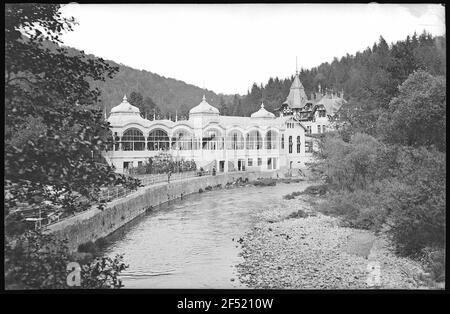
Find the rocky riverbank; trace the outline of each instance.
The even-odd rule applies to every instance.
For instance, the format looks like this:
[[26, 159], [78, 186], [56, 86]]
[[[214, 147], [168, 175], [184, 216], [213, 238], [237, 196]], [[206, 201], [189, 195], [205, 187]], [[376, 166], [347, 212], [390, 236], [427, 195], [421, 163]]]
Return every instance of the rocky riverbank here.
[[[375, 236], [372, 232], [339, 226], [339, 219], [316, 212], [309, 203], [306, 194], [293, 199], [284, 199], [278, 207], [271, 208], [261, 213], [260, 222], [240, 240], [244, 262], [237, 266], [241, 282], [251, 288], [276, 289], [369, 289], [428, 289], [420, 279], [423, 272], [420, 263], [394, 255], [387, 239], [381, 236]], [[370, 284], [368, 278], [372, 278], [375, 285]], [[377, 278], [377, 266], [380, 271]]]

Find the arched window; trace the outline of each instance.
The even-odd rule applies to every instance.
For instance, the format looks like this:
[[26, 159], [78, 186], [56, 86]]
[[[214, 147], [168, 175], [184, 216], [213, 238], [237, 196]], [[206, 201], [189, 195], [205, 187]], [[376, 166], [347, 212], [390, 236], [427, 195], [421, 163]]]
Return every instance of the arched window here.
[[122, 137], [122, 149], [125, 151], [143, 151], [145, 148], [145, 139], [142, 132], [140, 130], [136, 129], [132, 128], [134, 129], [129, 129], [125, 131]]
[[262, 139], [261, 135], [258, 131], [254, 130], [247, 134], [247, 141], [246, 148], [249, 149], [258, 149], [256, 150], [262, 149]]
[[223, 149], [223, 137], [221, 136], [221, 132], [215, 129], [210, 129], [205, 132], [204, 132], [202, 140], [202, 148], [206, 150], [218, 150]]
[[282, 134], [281, 139], [281, 149], [284, 149], [285, 145], [284, 144], [284, 134]]
[[297, 136], [297, 154], [300, 154], [301, 150], [301, 145], [300, 136]]
[[289, 140], [288, 138], [289, 142], [289, 153], [292, 153], [292, 148], [293, 144], [292, 140], [292, 136], [289, 136]]
[[227, 138], [227, 146], [226, 148], [230, 150], [240, 150], [244, 149], [244, 139], [242, 133], [236, 130], [235, 130], [228, 133]]
[[154, 130], [149, 133], [148, 142], [147, 144], [148, 150], [154, 151], [163, 150], [168, 150], [170, 146], [169, 138], [167, 133], [163, 130], [157, 129], [158, 130]]
[[194, 146], [194, 144], [193, 146], [194, 138], [191, 133], [185, 130], [177, 130], [174, 134], [172, 138], [172, 149], [185, 150], [192, 150]]
[[276, 149], [277, 147], [277, 140], [278, 142], [277, 133], [274, 131], [270, 131], [270, 130], [266, 133], [265, 142], [266, 149]]

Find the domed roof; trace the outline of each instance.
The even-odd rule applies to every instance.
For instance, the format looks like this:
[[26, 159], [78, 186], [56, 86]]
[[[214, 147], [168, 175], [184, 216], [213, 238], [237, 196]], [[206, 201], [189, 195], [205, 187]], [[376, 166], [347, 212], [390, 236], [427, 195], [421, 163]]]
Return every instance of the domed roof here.
[[202, 114], [200, 113], [207, 114], [219, 114], [219, 110], [216, 108], [212, 106], [207, 102], [206, 103], [205, 95], [203, 95], [203, 97], [202, 102], [198, 105], [192, 108], [189, 112], [189, 114]]
[[112, 108], [109, 118], [106, 120], [113, 126], [122, 126], [131, 123], [136, 123], [145, 126], [149, 125], [150, 121], [145, 119], [141, 117], [139, 108], [135, 107], [128, 102], [125, 94], [122, 103]]
[[140, 112], [139, 108], [136, 107], [130, 104], [127, 100], [127, 98], [125, 94], [124, 97], [121, 103], [111, 109], [111, 113], [135, 113], [139, 114]]
[[261, 107], [256, 113], [251, 114], [251, 118], [275, 118], [275, 115], [272, 113], [268, 111], [264, 108], [264, 104], [262, 102]]

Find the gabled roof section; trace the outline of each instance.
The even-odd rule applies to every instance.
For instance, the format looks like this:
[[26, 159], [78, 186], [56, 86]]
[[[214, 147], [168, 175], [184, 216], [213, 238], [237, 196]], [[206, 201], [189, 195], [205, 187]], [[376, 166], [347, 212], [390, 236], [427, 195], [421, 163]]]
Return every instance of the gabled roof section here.
[[337, 111], [346, 103], [345, 99], [344, 99], [340, 97], [335, 97], [327, 95], [323, 97], [315, 104], [318, 105], [322, 105], [325, 107], [326, 113], [327, 115], [334, 116]]

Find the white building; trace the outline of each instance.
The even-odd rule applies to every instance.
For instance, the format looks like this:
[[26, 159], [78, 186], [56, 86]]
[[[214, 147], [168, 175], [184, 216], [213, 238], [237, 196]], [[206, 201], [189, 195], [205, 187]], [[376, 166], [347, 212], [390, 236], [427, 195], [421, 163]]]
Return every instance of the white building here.
[[[118, 172], [123, 172], [125, 168], [135, 167], [164, 151], [172, 155], [175, 159], [194, 160], [198, 168], [203, 167], [206, 171], [215, 167], [218, 172], [253, 170], [269, 171], [273, 170], [295, 168], [301, 168], [311, 159], [311, 152], [305, 152], [307, 126], [311, 127], [313, 134], [318, 125], [327, 125], [320, 113], [322, 109], [318, 101], [312, 111], [320, 115], [313, 121], [305, 120], [301, 121], [296, 110], [304, 107], [308, 102], [300, 81], [296, 74], [290, 93], [279, 117], [266, 110], [262, 103], [260, 109], [249, 117], [229, 116], [221, 116], [218, 109], [207, 103], [204, 96], [200, 104], [189, 110], [189, 119], [180, 121], [162, 120], [148, 120], [141, 117], [139, 109], [128, 102], [125, 95], [122, 103], [112, 109], [108, 119], [115, 139], [113, 150], [107, 152], [106, 157], [115, 167]], [[322, 102], [326, 112], [328, 109], [328, 102]], [[295, 108], [291, 113], [287, 110], [292, 104]]]

